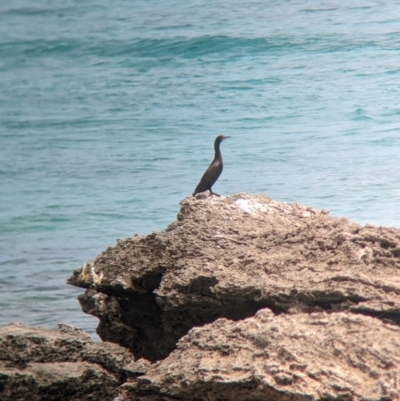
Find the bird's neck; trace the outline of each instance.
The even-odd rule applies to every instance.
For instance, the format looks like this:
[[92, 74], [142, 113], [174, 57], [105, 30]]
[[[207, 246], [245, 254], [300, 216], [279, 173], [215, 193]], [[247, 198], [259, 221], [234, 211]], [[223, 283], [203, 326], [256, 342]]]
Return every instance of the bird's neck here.
[[215, 143], [214, 147], [215, 149], [215, 158], [213, 159], [218, 160], [222, 160], [222, 155], [220, 149], [220, 143]]

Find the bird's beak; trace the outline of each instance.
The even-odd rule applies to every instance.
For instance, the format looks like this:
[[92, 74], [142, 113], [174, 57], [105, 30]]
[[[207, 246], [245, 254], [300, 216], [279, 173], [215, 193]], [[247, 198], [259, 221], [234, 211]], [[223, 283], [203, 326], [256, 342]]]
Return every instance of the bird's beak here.
[[226, 136], [225, 135], [224, 140], [230, 138], [232, 136]]

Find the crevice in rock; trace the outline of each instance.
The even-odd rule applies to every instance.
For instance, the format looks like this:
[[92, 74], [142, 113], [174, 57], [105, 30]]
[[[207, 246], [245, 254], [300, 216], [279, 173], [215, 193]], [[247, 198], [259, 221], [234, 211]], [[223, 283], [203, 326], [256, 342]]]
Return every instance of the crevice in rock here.
[[[266, 298], [259, 293], [236, 292], [232, 294], [226, 294], [223, 299], [215, 299], [210, 290], [210, 286], [215, 285], [216, 279], [208, 277], [198, 277], [191, 284], [190, 293], [185, 295], [185, 303], [174, 305], [167, 300], [154, 293], [142, 293], [134, 292], [123, 298], [110, 295], [100, 294], [93, 290], [89, 290], [79, 298], [84, 311], [98, 317], [100, 321], [97, 331], [102, 340], [117, 343], [129, 349], [137, 359], [144, 358], [153, 362], [166, 358], [176, 347], [178, 341], [194, 327], [201, 327], [221, 318], [237, 321], [254, 316], [261, 309], [268, 308], [276, 315], [291, 313], [295, 310], [299, 312], [310, 313], [322, 310], [333, 313], [347, 310], [367, 300], [359, 295], [347, 296], [335, 292], [331, 293], [316, 291], [311, 293], [297, 292], [290, 294], [282, 293]], [[367, 315], [400, 324], [400, 319], [396, 313], [382, 313], [370, 310], [358, 310], [351, 312]], [[156, 284], [155, 275], [148, 281]], [[97, 299], [102, 296], [101, 302]], [[101, 303], [102, 309], [98, 310]]]
[[355, 314], [359, 314], [379, 319], [385, 323], [389, 323], [394, 324], [398, 326], [400, 326], [400, 315], [398, 311], [389, 312], [387, 311], [380, 311], [367, 308], [358, 308], [350, 311]]
[[361, 302], [365, 302], [367, 300], [359, 295], [355, 295], [351, 297], [343, 297], [338, 300], [336, 296], [334, 299], [330, 299], [326, 296], [325, 299], [315, 300], [314, 304], [319, 307], [326, 311], [339, 311], [348, 310], [352, 305], [357, 304]]
[[[156, 302], [154, 293], [137, 294], [134, 296], [123, 298], [96, 293], [92, 290], [89, 290], [78, 298], [83, 311], [99, 318], [99, 324], [96, 331], [102, 340], [117, 343], [129, 349], [137, 359], [143, 358], [154, 361], [164, 358], [166, 349], [171, 349], [170, 339], [165, 334], [163, 327], [163, 319], [162, 312]], [[102, 298], [100, 302], [96, 299], [100, 294]]]
[[256, 301], [252, 300], [224, 299], [223, 303], [218, 302], [214, 299], [209, 299], [205, 302], [204, 298], [198, 298], [191, 301], [180, 307], [172, 308], [166, 310], [163, 316], [164, 324], [166, 328], [165, 337], [169, 339], [169, 348], [164, 350], [164, 354], [162, 358], [166, 358], [176, 347], [179, 340], [189, 332], [193, 327], [200, 327], [213, 322], [218, 319], [223, 318], [235, 321], [239, 321], [253, 316], [261, 309], [268, 308], [277, 316], [287, 310], [270, 300], [264, 300]]
[[152, 292], [159, 287], [164, 274], [166, 270], [165, 266], [160, 265], [156, 268], [143, 274], [140, 279], [135, 281], [131, 279], [132, 285], [137, 286], [141, 288], [147, 292]]
[[[154, 293], [137, 293], [133, 296], [122, 298], [102, 294], [102, 311], [98, 308], [99, 302], [94, 300], [100, 295], [93, 290], [89, 290], [79, 298], [82, 308], [85, 312], [97, 316], [100, 320], [97, 332], [102, 340], [117, 343], [129, 349], [137, 359], [144, 358], [153, 362], [166, 358], [176, 347], [178, 341], [194, 327], [201, 327], [221, 318], [237, 321], [252, 317], [261, 309], [268, 308], [276, 315], [290, 312], [293, 307], [303, 312], [311, 313], [322, 309], [329, 312], [337, 312], [345, 310], [365, 300], [361, 296], [339, 297], [336, 293], [330, 295], [325, 293], [317, 300], [314, 294], [299, 293], [291, 295], [285, 294], [276, 294], [268, 298], [259, 298], [259, 293], [245, 296], [241, 294], [227, 296], [222, 300], [194, 292], [187, 296], [184, 304], [172, 306]], [[209, 283], [214, 280], [205, 280]]]
[[191, 280], [189, 288], [189, 293], [202, 295], [207, 296], [213, 295], [212, 294], [212, 287], [216, 285], [218, 281], [215, 277], [211, 277], [199, 276], [192, 280]]
[[99, 318], [97, 333], [103, 341], [115, 342], [129, 349], [137, 359], [144, 358], [152, 362], [166, 358], [176, 347], [178, 341], [194, 327], [201, 327], [220, 318], [225, 318], [236, 321], [253, 316], [261, 309], [268, 308], [276, 315], [285, 312], [286, 308], [269, 299], [258, 300], [229, 297], [221, 302], [209, 297], [199, 296], [193, 296], [183, 305], [174, 307], [166, 305], [165, 310], [161, 309], [157, 301], [163, 301], [153, 293], [136, 294], [136, 296], [121, 298], [98, 293], [93, 290], [87, 290], [85, 294], [79, 296], [79, 301], [84, 312], [91, 314]]

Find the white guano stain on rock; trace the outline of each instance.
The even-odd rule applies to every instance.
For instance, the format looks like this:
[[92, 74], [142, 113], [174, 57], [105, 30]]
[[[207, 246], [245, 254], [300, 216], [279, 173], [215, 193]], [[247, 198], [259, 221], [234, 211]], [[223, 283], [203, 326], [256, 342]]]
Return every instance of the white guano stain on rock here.
[[268, 208], [264, 205], [258, 202], [247, 199], [239, 199], [234, 202], [234, 204], [237, 208], [241, 209], [246, 213], [253, 214], [259, 212], [264, 212], [268, 211]]

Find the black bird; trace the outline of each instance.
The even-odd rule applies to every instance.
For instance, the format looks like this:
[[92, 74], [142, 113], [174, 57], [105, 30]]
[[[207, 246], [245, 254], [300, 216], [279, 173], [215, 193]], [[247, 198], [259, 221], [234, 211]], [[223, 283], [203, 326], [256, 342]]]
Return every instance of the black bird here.
[[220, 149], [220, 143], [224, 140], [231, 137], [229, 136], [219, 135], [215, 140], [214, 144], [215, 154], [214, 160], [212, 162], [203, 175], [200, 181], [192, 195], [193, 197], [198, 193], [209, 190], [211, 195], [221, 196], [211, 191], [212, 187], [215, 183], [219, 177], [223, 170], [223, 164], [222, 155]]

